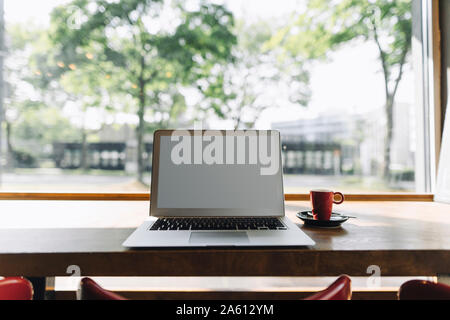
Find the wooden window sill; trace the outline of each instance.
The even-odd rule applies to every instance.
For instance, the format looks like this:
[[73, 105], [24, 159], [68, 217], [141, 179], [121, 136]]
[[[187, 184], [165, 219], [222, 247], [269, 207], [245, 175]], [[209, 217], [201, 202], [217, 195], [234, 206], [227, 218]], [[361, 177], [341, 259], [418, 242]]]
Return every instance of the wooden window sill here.
[[[0, 192], [0, 200], [69, 200], [92, 201], [149, 201], [150, 197], [150, 193], [54, 193], [32, 192]], [[400, 193], [391, 193], [377, 194], [345, 194], [345, 201], [405, 201], [428, 202], [433, 202], [433, 194]], [[285, 201], [309, 201], [309, 194], [285, 194]]]

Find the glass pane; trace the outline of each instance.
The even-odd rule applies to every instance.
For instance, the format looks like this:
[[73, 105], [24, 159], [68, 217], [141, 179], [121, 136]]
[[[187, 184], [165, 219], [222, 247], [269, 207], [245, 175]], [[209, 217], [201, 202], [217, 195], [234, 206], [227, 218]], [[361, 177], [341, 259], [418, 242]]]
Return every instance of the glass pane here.
[[0, 57], [3, 71], [1, 105], [3, 117], [1, 140], [1, 191], [58, 191], [113, 192], [148, 191], [151, 178], [152, 134], [158, 128], [191, 128], [200, 120], [204, 129], [276, 129], [281, 131], [285, 193], [306, 192], [313, 188], [330, 188], [346, 192], [407, 192], [415, 190], [416, 118], [423, 107], [414, 100], [414, 73], [411, 61], [411, 1], [265, 0], [182, 1], [178, 0], [151, 1], [106, 0], [102, 1], [18, 0], [0, 0], [4, 8], [5, 37], [0, 37], [5, 54]]

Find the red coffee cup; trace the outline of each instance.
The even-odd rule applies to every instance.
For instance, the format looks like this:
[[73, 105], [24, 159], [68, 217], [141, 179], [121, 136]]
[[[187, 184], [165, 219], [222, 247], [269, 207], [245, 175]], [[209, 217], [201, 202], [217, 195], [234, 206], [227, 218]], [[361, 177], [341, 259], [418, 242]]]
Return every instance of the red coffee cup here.
[[[340, 192], [335, 192], [328, 190], [311, 190], [310, 193], [310, 198], [312, 207], [312, 211], [314, 219], [319, 220], [330, 220], [332, 209], [333, 204], [341, 204], [344, 200], [344, 195]], [[339, 195], [341, 200], [337, 201], [334, 200], [335, 195]]]

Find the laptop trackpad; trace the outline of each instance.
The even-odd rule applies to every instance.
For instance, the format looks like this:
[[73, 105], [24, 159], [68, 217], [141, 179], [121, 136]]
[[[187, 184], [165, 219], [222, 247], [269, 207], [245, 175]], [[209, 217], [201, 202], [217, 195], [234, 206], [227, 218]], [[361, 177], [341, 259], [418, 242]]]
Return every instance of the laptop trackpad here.
[[189, 243], [206, 244], [239, 244], [250, 243], [246, 232], [191, 232]]

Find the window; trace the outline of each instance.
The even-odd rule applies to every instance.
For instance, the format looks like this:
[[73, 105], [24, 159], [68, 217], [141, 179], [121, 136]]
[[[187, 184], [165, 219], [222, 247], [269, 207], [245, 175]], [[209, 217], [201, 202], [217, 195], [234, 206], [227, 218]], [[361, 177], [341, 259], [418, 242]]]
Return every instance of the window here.
[[424, 146], [431, 137], [423, 124], [429, 119], [423, 116], [429, 106], [416, 95], [418, 85], [427, 82], [423, 68], [418, 72], [414, 60], [424, 62], [423, 37], [412, 39], [417, 28], [420, 1], [353, 1], [341, 0], [297, 1], [179, 0], [147, 1], [106, 0], [102, 1], [0, 0], [0, 4], [4, 9], [4, 33], [0, 44], [4, 49], [2, 86], [1, 191], [56, 191], [111, 192], [148, 191], [151, 167], [152, 132], [160, 128], [190, 128], [200, 120], [204, 128], [221, 129], [276, 129], [281, 131], [285, 193], [302, 193], [317, 187], [328, 187], [355, 193], [431, 191], [425, 180], [433, 173], [422, 163], [431, 156]]

